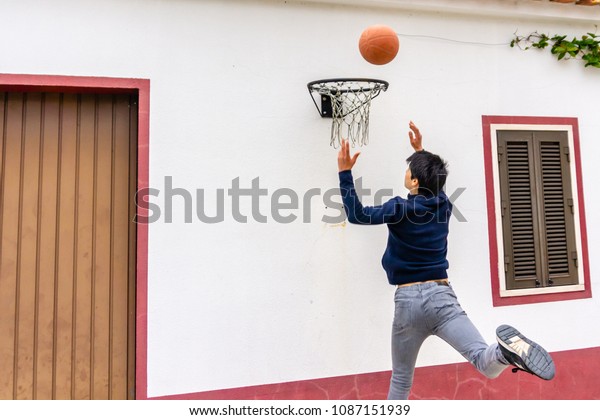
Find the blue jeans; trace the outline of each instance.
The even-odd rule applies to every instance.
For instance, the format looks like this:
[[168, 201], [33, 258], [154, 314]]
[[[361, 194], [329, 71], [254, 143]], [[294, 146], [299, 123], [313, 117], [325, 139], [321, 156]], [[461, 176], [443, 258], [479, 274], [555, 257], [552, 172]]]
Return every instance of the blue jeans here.
[[423, 283], [397, 288], [395, 295], [395, 311], [392, 334], [392, 359], [393, 371], [388, 395], [388, 399], [408, 399], [413, 380], [414, 371], [418, 353], [423, 342], [431, 335], [436, 335], [448, 343], [468, 360], [476, 369], [489, 378], [496, 378], [507, 366], [496, 343], [489, 347], [461, 307], [451, 286], [442, 285], [435, 283]]

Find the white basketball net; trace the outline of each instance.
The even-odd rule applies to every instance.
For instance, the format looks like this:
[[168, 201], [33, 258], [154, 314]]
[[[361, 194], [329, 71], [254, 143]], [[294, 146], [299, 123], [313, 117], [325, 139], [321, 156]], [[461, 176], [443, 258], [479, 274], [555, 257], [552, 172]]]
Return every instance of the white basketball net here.
[[358, 80], [326, 81], [311, 86], [311, 90], [321, 95], [329, 96], [332, 107], [332, 121], [330, 145], [336, 148], [340, 146], [342, 138], [350, 141], [353, 146], [363, 146], [369, 143], [369, 115], [371, 100], [387, 89], [387, 83], [382, 81], [364, 79], [366, 80]]

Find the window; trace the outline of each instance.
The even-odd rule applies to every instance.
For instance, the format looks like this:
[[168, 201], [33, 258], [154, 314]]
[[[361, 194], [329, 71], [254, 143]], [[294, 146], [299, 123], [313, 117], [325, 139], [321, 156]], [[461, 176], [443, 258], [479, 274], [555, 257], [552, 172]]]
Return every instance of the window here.
[[502, 219], [506, 284], [507, 290], [577, 284], [577, 253], [575, 245], [573, 213], [574, 209], [569, 176], [569, 148], [567, 142], [567, 133], [563, 131], [519, 131], [497, 130], [500, 183], [501, 213]]
[[579, 172], [579, 143], [576, 119], [517, 117], [484, 117], [484, 136], [486, 156], [486, 169], [492, 279], [494, 306], [591, 297], [587, 264], [587, 247], [585, 237], [585, 220], [583, 208], [583, 194]]

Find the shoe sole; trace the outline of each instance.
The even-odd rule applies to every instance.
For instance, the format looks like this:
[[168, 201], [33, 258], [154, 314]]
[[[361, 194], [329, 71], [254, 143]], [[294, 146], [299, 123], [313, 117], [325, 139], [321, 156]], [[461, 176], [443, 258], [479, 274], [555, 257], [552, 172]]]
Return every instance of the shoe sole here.
[[516, 367], [525, 367], [537, 376], [545, 380], [549, 380], [553, 378], [555, 374], [555, 368], [553, 360], [547, 351], [538, 344], [527, 338], [513, 327], [506, 325], [502, 325], [496, 329], [496, 334], [498, 339], [498, 343], [513, 354], [518, 356], [524, 365]]

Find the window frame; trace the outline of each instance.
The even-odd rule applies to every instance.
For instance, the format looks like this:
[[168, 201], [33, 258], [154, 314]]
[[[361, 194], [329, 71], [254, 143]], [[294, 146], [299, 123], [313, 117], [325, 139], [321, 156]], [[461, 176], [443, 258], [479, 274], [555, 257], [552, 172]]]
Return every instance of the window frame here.
[[[486, 188], [487, 202], [491, 281], [493, 306], [502, 306], [576, 299], [591, 298], [591, 291], [584, 202], [580, 158], [578, 118], [496, 116], [482, 115]], [[498, 147], [497, 132], [501, 130], [544, 131], [558, 131], [567, 132], [568, 142], [571, 157], [569, 167], [573, 200], [577, 208], [574, 215], [574, 225], [578, 258], [578, 284], [527, 289], [507, 290], [504, 268], [504, 248], [501, 212], [500, 177], [498, 159]]]

